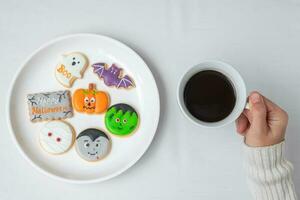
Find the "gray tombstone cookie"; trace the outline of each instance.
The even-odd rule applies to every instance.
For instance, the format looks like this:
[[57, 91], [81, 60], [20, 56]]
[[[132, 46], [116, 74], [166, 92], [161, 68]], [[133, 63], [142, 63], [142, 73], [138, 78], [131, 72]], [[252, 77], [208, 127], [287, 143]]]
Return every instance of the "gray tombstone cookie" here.
[[27, 97], [30, 119], [32, 122], [48, 120], [54, 120], [68, 118], [73, 116], [73, 110], [70, 97], [70, 93], [67, 89], [62, 91], [48, 92], [44, 93], [40, 93], [28, 94]]
[[76, 150], [80, 157], [88, 161], [97, 161], [102, 159], [108, 155], [110, 151], [111, 147], [111, 141], [109, 137], [102, 131], [97, 129], [91, 128], [83, 131], [77, 136], [76, 141]]

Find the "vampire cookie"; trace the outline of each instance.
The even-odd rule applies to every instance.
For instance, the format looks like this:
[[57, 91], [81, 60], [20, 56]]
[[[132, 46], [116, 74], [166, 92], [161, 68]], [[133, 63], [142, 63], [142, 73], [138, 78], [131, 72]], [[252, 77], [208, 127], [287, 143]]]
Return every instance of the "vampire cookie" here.
[[79, 156], [83, 159], [87, 161], [97, 161], [102, 159], [106, 157], [110, 152], [112, 144], [111, 143], [111, 139], [102, 131], [97, 129], [91, 128], [90, 128], [83, 131], [77, 136], [76, 141], [76, 150]]

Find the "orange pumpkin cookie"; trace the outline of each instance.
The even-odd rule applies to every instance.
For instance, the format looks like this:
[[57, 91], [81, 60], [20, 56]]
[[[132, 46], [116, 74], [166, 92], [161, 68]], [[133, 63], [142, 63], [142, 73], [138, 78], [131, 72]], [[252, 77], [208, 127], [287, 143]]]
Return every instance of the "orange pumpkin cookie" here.
[[93, 114], [97, 114], [102, 113], [106, 111], [109, 105], [109, 97], [107, 93], [103, 91], [99, 91], [95, 89], [96, 85], [92, 83], [90, 83], [88, 89], [83, 89], [83, 88], [75, 90], [72, 100], [74, 109], [79, 112], [84, 113]]

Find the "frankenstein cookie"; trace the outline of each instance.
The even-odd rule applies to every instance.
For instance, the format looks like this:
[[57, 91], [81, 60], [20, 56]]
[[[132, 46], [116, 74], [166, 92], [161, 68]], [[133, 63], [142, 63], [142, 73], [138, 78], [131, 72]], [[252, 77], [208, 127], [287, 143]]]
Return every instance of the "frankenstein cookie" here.
[[110, 107], [107, 112], [105, 116], [105, 124], [107, 129], [113, 134], [121, 136], [125, 136], [131, 134], [137, 127], [139, 120], [139, 118], [137, 113], [135, 109], [130, 106], [126, 104], [115, 104]]
[[29, 94], [28, 93], [27, 98], [29, 109], [30, 120], [33, 122], [45, 120], [51, 120], [68, 118], [73, 116], [73, 111], [70, 99], [70, 92], [66, 90], [62, 91], [51, 92], [41, 93]]
[[97, 129], [90, 128], [83, 131], [77, 136], [76, 141], [76, 149], [79, 156], [85, 160], [90, 161], [97, 161], [102, 159], [108, 155], [110, 151], [111, 147], [111, 141], [109, 137], [102, 131]]
[[51, 121], [45, 124], [40, 133], [39, 138], [40, 143], [42, 148], [47, 152], [53, 154], [61, 154], [69, 150], [73, 143], [75, 139], [73, 128], [68, 124], [62, 121], [58, 121], [54, 120], [56, 121]]
[[82, 78], [82, 76], [88, 65], [88, 61], [86, 57], [86, 56], [81, 53], [77, 52], [74, 52], [63, 56], [61, 61], [57, 66], [55, 70], [55, 76], [59, 83], [68, 88], [72, 86], [74, 81], [79, 78]]

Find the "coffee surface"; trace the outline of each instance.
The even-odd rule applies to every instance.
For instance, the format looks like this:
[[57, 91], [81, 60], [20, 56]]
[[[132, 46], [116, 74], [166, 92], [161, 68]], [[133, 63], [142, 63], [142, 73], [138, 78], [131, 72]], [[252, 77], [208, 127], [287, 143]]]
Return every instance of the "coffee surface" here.
[[219, 72], [211, 70], [206, 70], [197, 73], [190, 78], [185, 87], [184, 92], [184, 102], [186, 107], [191, 114], [196, 118], [202, 121], [207, 122], [215, 122], [220, 121], [227, 117], [232, 111], [235, 105], [236, 99], [235, 92], [233, 87], [231, 83], [226, 76]]

